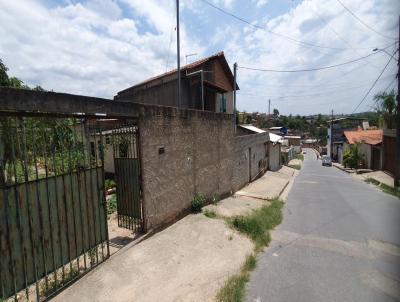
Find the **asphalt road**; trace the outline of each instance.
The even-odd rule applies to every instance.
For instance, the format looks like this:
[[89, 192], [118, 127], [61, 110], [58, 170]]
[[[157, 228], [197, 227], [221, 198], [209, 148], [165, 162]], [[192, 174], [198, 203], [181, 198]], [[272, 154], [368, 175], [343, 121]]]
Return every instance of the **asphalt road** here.
[[271, 245], [259, 257], [257, 267], [252, 274], [247, 287], [247, 301], [270, 302], [280, 301], [284, 302], [299, 301], [309, 302], [316, 301], [400, 301], [400, 200], [333, 167], [323, 167], [313, 151], [307, 150], [302, 170], [295, 180], [284, 209], [283, 223], [273, 232]]

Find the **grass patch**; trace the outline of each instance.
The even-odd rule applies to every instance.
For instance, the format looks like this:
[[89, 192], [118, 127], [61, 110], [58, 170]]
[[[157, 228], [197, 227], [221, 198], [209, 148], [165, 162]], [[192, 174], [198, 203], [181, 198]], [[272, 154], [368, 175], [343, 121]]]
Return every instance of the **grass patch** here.
[[379, 186], [380, 184], [381, 183], [373, 178], [368, 178], [364, 180], [366, 181], [364, 182], [371, 184], [373, 184]]
[[398, 188], [394, 188], [383, 183], [380, 184], [380, 189], [384, 192], [395, 196], [399, 198], [400, 198], [400, 189]]
[[399, 198], [400, 198], [400, 189], [392, 187], [380, 182], [373, 178], [368, 178], [364, 180], [366, 181], [364, 182], [375, 185], [379, 187], [381, 191], [386, 192], [384, 193], [390, 194]]
[[268, 245], [270, 241], [270, 236], [269, 231], [282, 222], [282, 212], [283, 202], [278, 199], [274, 199], [269, 206], [266, 205], [259, 209], [253, 211], [250, 215], [244, 216], [237, 216], [227, 220], [230, 226], [240, 232], [245, 234], [252, 239], [255, 244], [255, 253], [247, 256], [246, 260], [242, 266], [241, 270], [238, 274], [233, 276], [228, 279], [218, 293], [216, 299], [220, 302], [242, 302], [245, 296], [246, 284], [249, 280], [250, 272], [255, 269], [257, 261], [256, 254], [261, 251], [263, 247]]
[[302, 154], [297, 154], [296, 158], [302, 161], [304, 161], [304, 155]]
[[252, 254], [247, 256], [246, 260], [241, 269], [240, 273], [229, 278], [225, 283], [223, 288], [219, 292], [216, 298], [218, 302], [239, 302], [243, 300], [245, 295], [245, 286], [248, 281], [250, 276], [250, 272], [253, 271], [256, 266], [256, 260], [257, 262], [256, 255]]
[[301, 165], [293, 164], [292, 165], [288, 165], [288, 167], [298, 170], [302, 169], [301, 168]]
[[268, 231], [272, 229], [276, 226], [281, 223], [282, 219], [282, 212], [283, 202], [278, 199], [274, 199], [270, 205], [266, 205], [259, 209], [253, 211], [250, 215], [244, 216], [238, 216], [231, 218], [228, 222], [233, 228], [245, 234], [251, 238], [255, 244], [256, 251], [260, 251], [262, 247], [267, 246], [270, 241], [270, 236]]
[[205, 209], [203, 213], [206, 217], [211, 218], [216, 218], [217, 216], [216, 212], [213, 210]]

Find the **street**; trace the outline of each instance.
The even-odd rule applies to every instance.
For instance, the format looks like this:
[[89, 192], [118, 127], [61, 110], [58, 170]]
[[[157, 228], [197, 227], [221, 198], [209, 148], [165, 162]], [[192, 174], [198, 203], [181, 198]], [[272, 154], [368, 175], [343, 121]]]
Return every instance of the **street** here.
[[272, 234], [272, 242], [258, 258], [257, 268], [251, 275], [247, 288], [246, 300], [250, 302], [277, 301], [289, 302], [294, 301], [400, 301], [400, 200], [333, 167], [323, 167], [313, 151], [308, 149], [302, 169], [295, 180], [285, 205], [283, 222]]

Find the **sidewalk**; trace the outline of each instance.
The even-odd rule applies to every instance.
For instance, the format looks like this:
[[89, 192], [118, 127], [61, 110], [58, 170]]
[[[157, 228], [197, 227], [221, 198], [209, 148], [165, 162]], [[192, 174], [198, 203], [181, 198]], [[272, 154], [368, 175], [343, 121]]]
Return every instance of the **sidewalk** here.
[[360, 172], [354, 169], [344, 168], [341, 164], [337, 163], [333, 163], [333, 166], [345, 172], [353, 174], [356, 178], [364, 180], [370, 178], [374, 179], [391, 187], [394, 187], [394, 178], [390, 175], [382, 171], [375, 171], [364, 173], [357, 173]]
[[[239, 270], [247, 255], [253, 252], [253, 244], [250, 239], [234, 231], [228, 227], [223, 219], [211, 219], [201, 213], [189, 215], [169, 227], [138, 244], [131, 243], [126, 246], [108, 260], [54, 298], [54, 301], [186, 301], [213, 301], [217, 293], [229, 276], [233, 275]], [[284, 166], [279, 172], [268, 172], [262, 177], [241, 190], [243, 195], [236, 195], [220, 201], [217, 205], [208, 205], [205, 209], [214, 210], [221, 216], [243, 215], [268, 203], [268, 199], [279, 196], [294, 176], [294, 170]], [[257, 198], [246, 196], [254, 194]]]

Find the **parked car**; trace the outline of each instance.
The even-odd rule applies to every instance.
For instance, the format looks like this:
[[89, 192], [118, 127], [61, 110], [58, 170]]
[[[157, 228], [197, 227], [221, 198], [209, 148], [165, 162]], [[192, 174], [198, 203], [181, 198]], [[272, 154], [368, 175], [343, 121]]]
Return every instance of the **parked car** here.
[[325, 154], [322, 158], [322, 166], [332, 166], [332, 162], [330, 156], [326, 155]]

